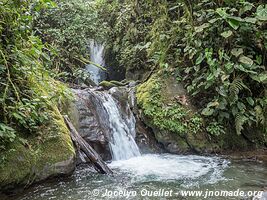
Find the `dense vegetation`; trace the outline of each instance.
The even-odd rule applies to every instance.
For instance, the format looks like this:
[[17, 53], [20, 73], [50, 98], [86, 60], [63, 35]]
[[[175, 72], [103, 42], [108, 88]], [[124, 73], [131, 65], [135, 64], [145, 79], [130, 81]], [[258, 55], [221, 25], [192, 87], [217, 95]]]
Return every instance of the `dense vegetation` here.
[[116, 21], [109, 21], [112, 32], [109, 39], [111, 51], [115, 52], [120, 66], [127, 68], [128, 78], [146, 78], [143, 72], [162, 70], [171, 76], [176, 77], [177, 81], [183, 83], [193, 101], [207, 121], [207, 130], [212, 134], [217, 134], [234, 129], [237, 134], [255, 134], [247, 131], [256, 127], [261, 133], [261, 137], [258, 142], [263, 142], [266, 137], [266, 111], [267, 107], [266, 90], [267, 79], [266, 64], [267, 33], [266, 29], [267, 15], [267, 8], [262, 1], [208, 1], [204, 0], [198, 1], [130, 1], [125, 0], [123, 4], [113, 1], [113, 13], [116, 17]]
[[[267, 119], [267, 100], [266, 95], [267, 74], [266, 70], [267, 60], [267, 6], [261, 1], [229, 0], [225, 1], [217, 0], [210, 1], [204, 0], [192, 1], [188, 0], [172, 1], [163, 0], [155, 1], [140, 0], [136, 1], [102, 0], [95, 1], [73, 0], [52, 1], [48, 0], [13, 1], [3, 0], [0, 4], [0, 117], [0, 150], [8, 149], [8, 145], [16, 139], [27, 144], [27, 135], [34, 135], [49, 123], [51, 116], [51, 111], [65, 99], [71, 96], [66, 86], [58, 81], [73, 82], [79, 79], [87, 80], [88, 76], [83, 69], [85, 64], [89, 62], [88, 42], [91, 38], [105, 43], [108, 55], [113, 55], [113, 59], [118, 68], [124, 68], [126, 72], [126, 78], [147, 81], [149, 77], [159, 71], [171, 77], [186, 88], [190, 99], [198, 109], [199, 114], [205, 119], [206, 130], [213, 135], [221, 134], [234, 129], [237, 135], [244, 134], [247, 138], [250, 130], [254, 129], [261, 133], [256, 142], [266, 145]], [[175, 113], [175, 121], [185, 117]], [[177, 109], [168, 108], [170, 112]], [[150, 110], [161, 108], [156, 106]], [[175, 130], [180, 127], [171, 126]], [[169, 125], [163, 123], [164, 128]], [[167, 122], [173, 124], [172, 120]]]
[[1, 36], [0, 41], [0, 114], [0, 150], [6, 149], [11, 142], [19, 140], [23, 143], [28, 143], [25, 139], [30, 135], [34, 135], [48, 124], [51, 119], [51, 111], [57, 109], [53, 106], [59, 104], [62, 99], [70, 96], [68, 89], [62, 84], [51, 78], [51, 58], [54, 56], [49, 44], [42, 43], [41, 39], [37, 36], [33, 28], [34, 23], [42, 9], [50, 8], [55, 5], [50, 1], [22, 1], [18, 0], [12, 1], [0, 1], [0, 32]]
[[[208, 149], [229, 147], [237, 148], [238, 139], [245, 141], [243, 147], [267, 147], [267, 6], [265, 1], [243, 0], [134, 0], [0, 0], [0, 7], [0, 183], [0, 187], [10, 184], [29, 184], [33, 181], [40, 180], [59, 173], [54, 166], [57, 162], [70, 161], [73, 165], [68, 171], [75, 167], [75, 153], [71, 140], [60, 111], [73, 96], [67, 85], [83, 83], [90, 84], [88, 71], [84, 70], [86, 64], [91, 63], [88, 45], [91, 39], [106, 44], [106, 67], [112, 76], [119, 80], [124, 78], [124, 71], [127, 81], [105, 81], [101, 84], [107, 88], [127, 85], [130, 80], [139, 80], [136, 93], [140, 116], [154, 130], [155, 138], [161, 130], [168, 137], [167, 144], [171, 143], [174, 137], [177, 141], [174, 146], [184, 145], [184, 151], [195, 149], [197, 153]], [[186, 100], [184, 104], [179, 101], [179, 94]], [[43, 177], [43, 168], [47, 173]], [[225, 143], [231, 143], [228, 147]]]
[[83, 69], [85, 65], [90, 62], [89, 45], [90, 40], [95, 40], [103, 43], [104, 38], [107, 33], [108, 29], [105, 29], [105, 23], [102, 18], [98, 16], [96, 10], [98, 6], [98, 1], [96, 2], [79, 0], [56, 0], [57, 5], [50, 9], [43, 10], [39, 15], [34, 28], [41, 37], [43, 41], [52, 45], [56, 53], [52, 60], [52, 66], [51, 70], [56, 74], [56, 78], [65, 81], [72, 82], [76, 82], [79, 80], [84, 81], [88, 78], [88, 74]]

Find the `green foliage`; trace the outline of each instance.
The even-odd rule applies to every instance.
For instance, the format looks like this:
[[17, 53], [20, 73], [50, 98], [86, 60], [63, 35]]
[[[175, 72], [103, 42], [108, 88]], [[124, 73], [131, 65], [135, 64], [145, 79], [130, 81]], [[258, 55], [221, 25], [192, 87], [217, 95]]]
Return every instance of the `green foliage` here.
[[[258, 5], [243, 1], [235, 4], [235, 8], [229, 7], [232, 5], [225, 3], [222, 7], [212, 6], [204, 1], [194, 5], [193, 18], [201, 17], [201, 21], [196, 22], [190, 27], [191, 33], [184, 33], [186, 43], [183, 55], [184, 59], [192, 59], [197, 61], [180, 69], [180, 74], [184, 76], [183, 79], [187, 84], [187, 89], [196, 99], [203, 98], [207, 98], [198, 106], [206, 108], [201, 113], [212, 118], [216, 117], [218, 122], [226, 124], [234, 122], [237, 134], [241, 134], [245, 124], [249, 126], [254, 126], [259, 123], [255, 115], [255, 107], [260, 106], [263, 110], [266, 109], [266, 105], [259, 102], [266, 102], [266, 96], [265, 91], [266, 83], [266, 59], [265, 61], [266, 53], [265, 49], [266, 41], [265, 20], [259, 16], [258, 11], [262, 9], [262, 5]], [[200, 26], [204, 27], [203, 30], [197, 31]], [[264, 126], [265, 122], [261, 121], [261, 125]]]
[[56, 74], [55, 78], [65, 81], [72, 82], [78, 79], [84, 80], [88, 78], [83, 69], [85, 65], [89, 60], [88, 44], [90, 39], [94, 39], [98, 41], [102, 41], [106, 34], [107, 30], [105, 27], [105, 23], [98, 16], [96, 9], [99, 1], [81, 0], [65, 0], [61, 1], [56, 1], [58, 5], [51, 9], [47, 9], [42, 12], [40, 12], [35, 24], [35, 29], [42, 39], [54, 47], [53, 58], [52, 60], [53, 64], [51, 70]]
[[226, 134], [225, 133], [224, 127], [217, 122], [211, 122], [211, 124], [210, 122], [206, 128], [207, 132], [212, 135], [218, 136], [222, 134]]
[[[167, 70], [184, 84], [193, 101], [210, 125], [208, 129], [213, 135], [217, 129], [218, 134], [224, 132], [223, 127], [232, 127], [236, 129], [236, 133], [240, 134], [248, 127], [256, 127], [266, 133], [267, 129], [266, 114], [267, 107], [266, 86], [267, 82], [266, 59], [267, 38], [266, 25], [267, 21], [266, 16], [267, 6], [261, 1], [208, 1], [204, 0], [196, 1], [142, 1], [135, 2], [127, 0], [114, 6], [114, 13], [117, 13], [115, 22], [109, 23], [112, 31], [109, 42], [121, 65], [126, 67], [128, 71], [139, 71], [144, 69], [148, 71], [155, 68]], [[114, 5], [118, 1], [113, 1]]]
[[[53, 2], [49, 0], [12, 1], [4, 0], [0, 3], [0, 119], [0, 148], [4, 149], [7, 144], [17, 139], [20, 132], [34, 134], [49, 122], [51, 115], [51, 110], [58, 110], [54, 107], [70, 96], [70, 91], [63, 85], [52, 78], [68, 81], [73, 81], [77, 78], [85, 81], [89, 77], [82, 69], [89, 58], [87, 47], [88, 40], [93, 38], [99, 41], [105, 41], [108, 51], [112, 52], [121, 67], [125, 67], [128, 78], [144, 78], [147, 72], [162, 70], [167, 72], [177, 80], [183, 83], [199, 111], [205, 118], [208, 132], [213, 135], [223, 134], [226, 126], [235, 128], [237, 134], [241, 134], [248, 128], [264, 128], [265, 134], [267, 130], [266, 112], [267, 108], [267, 93], [266, 89], [267, 79], [266, 65], [267, 31], [267, 6], [261, 1], [230, 0], [226, 1], [213, 0], [185, 1], [169, 1], [165, 0], [153, 1], [141, 0], [137, 1], [101, 0], [94, 1], [86, 0], [66, 0]], [[160, 93], [163, 83], [154, 81], [146, 83], [142, 87], [147, 87], [151, 90], [139, 95], [140, 104], [145, 108], [145, 115], [152, 118], [154, 123], [162, 129], [166, 129], [181, 134], [186, 131], [198, 132], [202, 125], [201, 118], [197, 116], [192, 116], [178, 104], [169, 105], [164, 103]]]
[[162, 84], [159, 80], [159, 78], [154, 76], [153, 78], [139, 86], [137, 90], [137, 98], [138, 104], [143, 110], [143, 114], [151, 120], [152, 124], [162, 130], [166, 130], [181, 135], [179, 136], [184, 136], [189, 133], [196, 134], [202, 131], [203, 125], [203, 121], [201, 117], [192, 113], [190, 110], [175, 102], [174, 101], [171, 105], [166, 103], [163, 95]]
[[14, 129], [2, 123], [0, 123], [0, 136], [1, 140], [0, 145], [0, 149], [5, 149], [5, 144], [8, 143], [12, 142], [14, 141], [16, 136], [15, 131]]
[[[150, 17], [151, 13], [146, 10], [153, 10], [158, 9], [157, 4], [150, 1], [140, 1], [136, 2], [130, 1], [125, 1], [124, 3], [114, 0], [112, 3], [105, 1], [102, 2], [99, 7], [99, 16], [107, 20], [108, 25], [110, 26], [109, 30], [110, 30], [109, 34], [106, 40], [107, 50], [113, 52], [116, 56], [115, 58], [120, 66], [121, 68], [125, 67], [127, 69], [126, 76], [130, 79], [134, 78], [129, 76], [130, 72], [135, 73], [144, 69], [148, 71], [153, 61], [148, 59], [147, 50], [151, 44], [147, 38], [147, 34], [150, 30], [151, 19]], [[142, 78], [141, 76], [136, 78]], [[142, 7], [144, 4], [145, 8]]]
[[0, 82], [0, 132], [1, 130], [0, 138], [1, 140], [0, 145], [2, 149], [15, 139], [20, 137], [14, 137], [21, 133], [35, 134], [43, 126], [49, 122], [50, 112], [53, 108], [65, 98], [70, 98], [70, 93], [65, 86], [57, 82], [50, 77], [51, 73], [47, 69], [51, 63], [49, 54], [51, 49], [36, 36], [34, 36], [33, 25], [38, 13], [43, 9], [51, 7], [53, 4], [50, 0], [42, 1], [5, 1], [0, 3]]

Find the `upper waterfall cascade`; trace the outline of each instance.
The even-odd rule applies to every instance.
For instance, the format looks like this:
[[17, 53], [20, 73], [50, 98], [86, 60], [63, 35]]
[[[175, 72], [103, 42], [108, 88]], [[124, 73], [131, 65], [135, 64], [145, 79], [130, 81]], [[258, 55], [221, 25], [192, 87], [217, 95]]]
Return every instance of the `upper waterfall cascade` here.
[[[105, 65], [104, 56], [104, 46], [103, 44], [99, 44], [93, 40], [91, 40], [90, 43], [90, 61], [101, 66], [103, 66]], [[86, 67], [87, 71], [90, 73], [90, 77], [93, 82], [98, 85], [101, 81], [105, 80], [106, 76], [105, 72], [100, 68], [96, 66], [93, 64], [88, 64]]]

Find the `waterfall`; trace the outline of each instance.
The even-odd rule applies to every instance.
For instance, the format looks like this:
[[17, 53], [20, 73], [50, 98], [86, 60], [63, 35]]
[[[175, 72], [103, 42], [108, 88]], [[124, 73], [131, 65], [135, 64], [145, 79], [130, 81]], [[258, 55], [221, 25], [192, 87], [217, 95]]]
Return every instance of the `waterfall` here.
[[[135, 119], [133, 114], [128, 104], [124, 105], [124, 109], [120, 103], [109, 93], [112, 93], [112, 89], [109, 91], [97, 91], [88, 89], [87, 94], [82, 93], [82, 91], [78, 91], [78, 96], [84, 96], [81, 98], [87, 100], [86, 104], [90, 105], [91, 113], [94, 113], [94, 119], [89, 122], [96, 122], [92, 124], [92, 129], [95, 131], [88, 130], [87, 134], [95, 135], [95, 139], [96, 138], [100, 137], [99, 134], [103, 134], [105, 138], [109, 143], [109, 147], [113, 160], [125, 160], [137, 156], [141, 155], [138, 147], [134, 140], [135, 134]], [[104, 46], [95, 42], [94, 40], [90, 40], [90, 51], [91, 61], [102, 66], [105, 64], [104, 57]], [[105, 79], [105, 72], [99, 68], [91, 64], [86, 66], [87, 71], [90, 73], [90, 78], [98, 85], [101, 81]], [[97, 132], [95, 127], [98, 127]]]
[[102, 142], [107, 141], [108, 143], [108, 148], [110, 149], [112, 160], [126, 160], [133, 157], [141, 155], [138, 147], [134, 139], [136, 135], [135, 127], [136, 121], [128, 103], [122, 103], [112, 96], [116, 91], [115, 87], [107, 91], [96, 91], [95, 89], [79, 90], [75, 90], [78, 97], [78, 101], [77, 103], [81, 116], [80, 124], [81, 128], [81, 136], [90, 138], [93, 140], [101, 140]]
[[132, 112], [130, 112], [128, 118], [124, 119], [119, 110], [118, 104], [113, 98], [110, 94], [106, 93], [104, 95], [105, 97], [103, 103], [103, 105], [107, 112], [107, 118], [109, 119], [109, 123], [110, 129], [112, 133], [112, 142], [111, 140], [109, 144], [112, 154], [113, 161], [114, 160], [124, 160], [141, 155], [138, 147], [133, 137], [136, 135], [135, 130], [135, 119]]
[[[90, 43], [90, 59], [92, 62], [97, 64], [103, 66], [105, 65], [104, 58], [104, 46], [103, 44], [99, 44], [93, 40], [91, 40]], [[106, 75], [104, 71], [98, 67], [92, 64], [90, 64], [86, 66], [87, 71], [90, 73], [90, 77], [92, 81], [98, 85], [100, 82], [104, 80]]]

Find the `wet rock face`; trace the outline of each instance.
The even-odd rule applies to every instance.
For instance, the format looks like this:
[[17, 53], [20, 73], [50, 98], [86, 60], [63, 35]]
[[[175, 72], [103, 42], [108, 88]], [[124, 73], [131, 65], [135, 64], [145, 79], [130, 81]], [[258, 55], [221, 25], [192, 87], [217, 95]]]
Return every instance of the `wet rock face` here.
[[165, 149], [164, 151], [164, 146], [157, 141], [154, 135], [153, 130], [149, 127], [138, 117], [137, 116], [136, 131], [136, 141], [142, 153], [166, 153]]
[[108, 80], [115, 80], [120, 81], [124, 79], [125, 79], [125, 68], [120, 66], [119, 62], [115, 59], [113, 58], [116, 58], [116, 53], [113, 52], [111, 48], [106, 47], [105, 52], [105, 58], [106, 66], [108, 66], [107, 71], [108, 76]]
[[86, 90], [75, 90], [76, 98], [75, 105], [71, 113], [78, 113], [77, 117], [76, 122], [73, 122], [77, 130], [84, 139], [99, 153], [104, 160], [111, 160], [111, 155], [109, 149], [108, 143], [110, 136], [108, 135], [109, 131], [105, 124], [105, 120], [100, 120], [100, 118], [104, 119], [107, 117], [101, 112], [101, 108], [99, 108], [100, 104], [98, 99], [94, 97], [92, 90], [84, 89]]
[[98, 91], [91, 89], [78, 90], [74, 90], [76, 97], [75, 105], [70, 107], [71, 111], [70, 114], [71, 120], [75, 127], [83, 138], [97, 151], [104, 160], [112, 160], [109, 144], [110, 140], [112, 143], [112, 138], [109, 124], [108, 114], [103, 106], [103, 102], [100, 102], [106, 97], [102, 96], [103, 92], [107, 92], [114, 98], [118, 105], [120, 114], [131, 131], [132, 129], [136, 130], [131, 132], [137, 135], [131, 135], [135, 138], [138, 145], [142, 153], [146, 153], [159, 152], [160, 149], [156, 141], [152, 132], [140, 119], [136, 114], [135, 119], [136, 123], [132, 123], [132, 118], [133, 113], [137, 114], [138, 109], [137, 109], [135, 93], [135, 83], [131, 82], [127, 86], [119, 87], [114, 87], [107, 91]]

